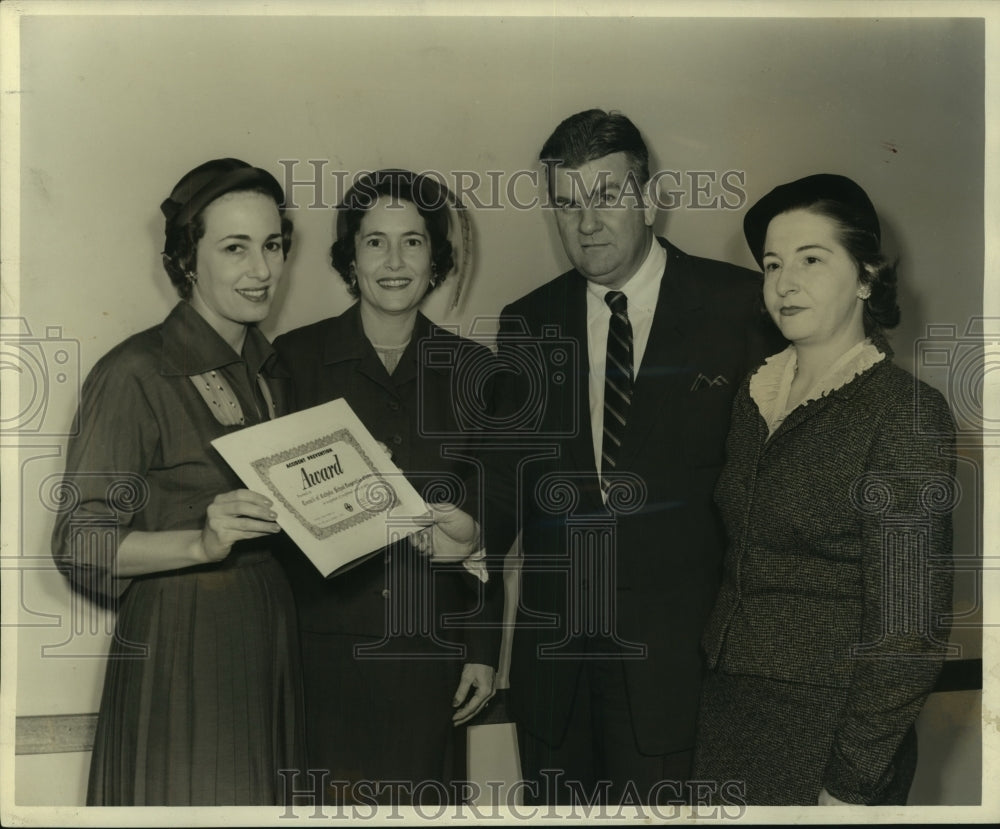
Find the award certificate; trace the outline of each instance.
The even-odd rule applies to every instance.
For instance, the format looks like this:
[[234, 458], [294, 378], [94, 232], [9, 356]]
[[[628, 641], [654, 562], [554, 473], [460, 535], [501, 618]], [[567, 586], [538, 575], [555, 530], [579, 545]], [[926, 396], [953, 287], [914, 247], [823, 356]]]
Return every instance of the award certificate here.
[[249, 488], [271, 497], [279, 524], [325, 577], [346, 568], [361, 558], [427, 526], [429, 511], [421, 498], [362, 423], [344, 399], [339, 399], [217, 438], [211, 442]]

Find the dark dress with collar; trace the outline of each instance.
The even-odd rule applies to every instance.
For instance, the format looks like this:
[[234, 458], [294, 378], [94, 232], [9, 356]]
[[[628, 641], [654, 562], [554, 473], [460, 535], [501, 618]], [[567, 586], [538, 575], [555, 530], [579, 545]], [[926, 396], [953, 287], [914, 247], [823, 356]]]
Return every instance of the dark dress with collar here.
[[722, 588], [702, 640], [711, 670], [702, 696], [694, 776], [730, 787], [722, 797], [757, 805], [814, 805], [823, 786], [837, 798], [856, 804], [905, 804], [916, 763], [915, 720], [940, 671], [949, 632], [942, 618], [951, 610], [951, 510], [956, 500], [953, 420], [943, 396], [885, 358], [838, 389], [795, 409], [771, 436], [745, 381], [737, 394], [725, 464], [715, 493], [729, 537]]
[[[114, 577], [115, 546], [131, 531], [200, 530], [214, 496], [243, 486], [209, 441], [242, 427], [221, 424], [190, 379], [193, 374], [214, 373], [234, 392], [247, 426], [267, 418], [266, 401], [256, 389], [258, 372], [266, 378], [278, 414], [283, 406], [282, 382], [270, 374], [275, 361], [270, 345], [254, 326], [248, 329], [242, 358], [185, 302], [180, 302], [162, 324], [133, 336], [104, 356], [91, 371], [82, 390], [79, 433], [69, 441], [64, 491], [69, 497], [53, 529], [53, 555], [78, 592], [117, 599], [117, 621], [110, 651], [92, 759], [88, 795], [88, 805], [261, 805], [283, 803], [284, 791], [278, 769], [300, 767], [302, 714], [294, 604], [283, 570], [272, 556], [269, 539], [238, 542], [222, 562], [127, 579]], [[82, 612], [99, 612], [85, 604]]]
[[[284, 558], [297, 603], [302, 647], [310, 769], [330, 770], [330, 781], [429, 781], [423, 799], [443, 799], [453, 727], [451, 702], [464, 662], [498, 665], [500, 628], [468, 627], [469, 616], [488, 598], [495, 618], [502, 600], [502, 579], [495, 573], [485, 587], [459, 565], [432, 564], [403, 539], [348, 570], [325, 579], [297, 549]], [[362, 329], [359, 304], [339, 315], [283, 334], [273, 343], [291, 377], [295, 409], [303, 409], [343, 397], [372, 434], [392, 451], [392, 459], [426, 501], [453, 501], [473, 515], [479, 515], [479, 472], [471, 458], [479, 434], [461, 419], [456, 399], [467, 368], [490, 363], [490, 351], [439, 327], [418, 313], [410, 343], [390, 376]], [[381, 801], [407, 802], [407, 791], [374, 795]]]

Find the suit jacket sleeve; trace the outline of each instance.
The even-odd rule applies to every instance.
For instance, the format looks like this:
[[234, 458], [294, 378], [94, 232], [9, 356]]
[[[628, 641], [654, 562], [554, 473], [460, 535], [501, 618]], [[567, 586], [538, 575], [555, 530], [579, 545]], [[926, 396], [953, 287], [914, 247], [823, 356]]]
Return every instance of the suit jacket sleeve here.
[[501, 644], [505, 593], [504, 583], [505, 559], [517, 536], [517, 471], [520, 454], [517, 448], [518, 438], [530, 433], [520, 422], [530, 391], [528, 373], [524, 371], [523, 360], [535, 353], [530, 349], [517, 349], [517, 338], [527, 336], [526, 321], [510, 306], [506, 306], [502, 313], [488, 395], [489, 424], [479, 445], [483, 479], [482, 516], [482, 529], [489, 580], [482, 588], [481, 618], [487, 623], [479, 635], [469, 638], [470, 650], [474, 656], [478, 647], [491, 657], [471, 660], [496, 665]]
[[863, 554], [862, 571], [864, 595], [861, 650], [853, 653], [854, 668], [847, 703], [836, 732], [824, 777], [824, 787], [838, 799], [859, 804], [875, 802], [891, 781], [892, 758], [934, 686], [943, 661], [949, 626], [941, 621], [952, 607], [952, 574], [950, 566], [929, 564], [927, 556], [950, 559], [952, 548], [951, 510], [955, 500], [954, 424], [946, 402], [938, 392], [920, 383], [917, 398], [910, 394], [892, 405], [874, 442], [868, 473], [854, 491], [854, 502], [862, 513]]
[[[460, 564], [456, 568], [469, 591], [472, 609], [472, 615], [466, 628], [464, 639], [467, 650], [466, 663], [484, 664], [499, 668], [504, 602], [504, 556], [495, 554], [488, 541], [485, 529], [486, 517], [485, 498], [489, 491], [488, 478], [490, 472], [488, 468], [489, 454], [482, 449], [490, 443], [488, 419], [494, 416], [495, 396], [493, 390], [495, 376], [491, 365], [485, 371], [482, 361], [487, 348], [479, 346], [475, 352], [465, 351], [466, 356], [476, 355], [474, 367], [465, 372], [475, 371], [484, 384], [477, 389], [480, 395], [479, 399], [466, 401], [473, 418], [484, 415], [481, 423], [473, 421], [467, 424], [470, 434], [468, 450], [476, 459], [465, 479], [466, 497], [461, 507], [479, 521], [481, 549], [485, 552], [486, 582]], [[457, 386], [454, 393], [460, 394], [468, 390]], [[493, 359], [491, 354], [487, 356], [491, 364]]]
[[517, 535], [516, 517], [518, 452], [516, 446], [517, 422], [529, 398], [528, 377], [526, 372], [516, 370], [529, 351], [515, 353], [516, 345], [511, 341], [516, 335], [525, 333], [523, 321], [507, 306], [502, 313], [497, 340], [496, 370], [491, 391], [494, 429], [483, 457], [487, 492], [485, 500], [484, 533], [488, 556], [492, 563], [492, 568], [502, 567], [503, 558], [511, 547]]

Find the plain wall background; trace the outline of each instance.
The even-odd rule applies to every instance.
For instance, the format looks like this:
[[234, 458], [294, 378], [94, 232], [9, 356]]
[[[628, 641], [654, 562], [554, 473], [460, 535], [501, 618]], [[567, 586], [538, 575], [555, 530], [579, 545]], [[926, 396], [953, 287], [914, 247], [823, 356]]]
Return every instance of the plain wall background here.
[[[814, 172], [841, 172], [863, 184], [880, 212], [887, 249], [900, 255], [903, 322], [892, 339], [901, 365], [913, 369], [914, 344], [930, 324], [956, 326], [959, 335], [983, 307], [984, 24], [976, 19], [683, 19], [232, 17], [48, 17], [21, 19], [21, 212], [20, 311], [37, 341], [78, 341], [80, 378], [115, 343], [162, 320], [177, 299], [159, 263], [163, 222], [157, 206], [183, 172], [211, 157], [238, 156], [285, 179], [279, 159], [301, 159], [295, 177], [311, 177], [308, 159], [328, 159], [326, 170], [354, 172], [388, 166], [441, 171], [537, 170], [536, 152], [561, 119], [587, 107], [622, 110], [637, 123], [653, 152], [653, 170], [743, 172], [748, 201], [737, 210], [680, 208], [661, 214], [658, 227], [685, 251], [754, 267], [740, 230], [744, 208], [777, 184]], [[70, 592], [47, 556], [53, 515], [38, 495], [48, 476], [62, 470], [63, 438], [39, 433], [21, 440], [18, 550], [22, 554], [17, 672], [18, 715], [96, 711], [110, 621], [86, 609], [79, 623], [99, 629], [70, 637]], [[476, 265], [461, 308], [450, 313], [446, 288], [427, 304], [430, 317], [468, 332], [475, 318], [497, 316], [503, 305], [567, 268], [549, 215], [510, 207], [472, 211]], [[277, 307], [263, 329], [269, 336], [344, 310], [350, 298], [327, 258], [335, 212], [307, 207], [313, 191], [301, 186], [294, 191], [295, 242]], [[961, 463], [964, 497], [956, 516], [956, 555], [980, 555], [978, 456], [970, 450]], [[49, 433], [65, 428], [76, 405], [72, 388], [51, 385], [45, 421]], [[927, 376], [959, 406], [968, 406], [970, 390], [950, 385], [947, 370]], [[977, 615], [971, 579], [960, 579], [958, 607]], [[965, 657], [981, 655], [976, 631], [956, 630]], [[329, 174], [323, 194], [329, 204], [338, 190]], [[726, 196], [716, 182], [709, 196]]]

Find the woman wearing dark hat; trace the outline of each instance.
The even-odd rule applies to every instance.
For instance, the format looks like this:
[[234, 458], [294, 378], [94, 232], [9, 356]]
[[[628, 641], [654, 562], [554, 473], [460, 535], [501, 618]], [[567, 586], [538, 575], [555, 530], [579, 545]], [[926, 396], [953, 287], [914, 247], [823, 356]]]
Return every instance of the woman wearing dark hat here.
[[[291, 241], [291, 222], [283, 216], [281, 187], [270, 174], [236, 159], [215, 159], [185, 175], [160, 207], [167, 220], [163, 265], [182, 298], [163, 323], [121, 343], [95, 364], [83, 387], [78, 434], [69, 440], [63, 494], [67, 496], [53, 533], [53, 553], [60, 569], [80, 591], [117, 599], [117, 622], [109, 657], [91, 765], [88, 805], [273, 805], [284, 798], [278, 769], [300, 767], [301, 697], [293, 600], [282, 569], [269, 552], [269, 538], [278, 531], [268, 498], [245, 489], [209, 443], [213, 438], [281, 414], [285, 395], [273, 372], [274, 353], [255, 325], [268, 315]], [[87, 540], [87, 521], [107, 524], [110, 515], [118, 541], [108, 550]]]
[[344, 397], [371, 433], [389, 449], [396, 464], [428, 502], [451, 501], [469, 511], [445, 510], [438, 514], [432, 556], [424, 543], [396, 542], [346, 572], [325, 579], [301, 554], [286, 559], [298, 607], [303, 655], [309, 768], [330, 770], [331, 800], [363, 796], [385, 803], [452, 801], [448, 758], [455, 727], [477, 713], [491, 696], [499, 648], [499, 629], [461, 629], [485, 592], [493, 609], [503, 586], [482, 567], [460, 559], [476, 551], [478, 527], [467, 512], [476, 513], [477, 473], [469, 455], [475, 434], [458, 417], [462, 381], [480, 368], [488, 373], [490, 351], [433, 324], [420, 310], [423, 300], [454, 270], [463, 275], [449, 233], [452, 222], [448, 193], [433, 179], [404, 170], [380, 170], [359, 179], [339, 207], [332, 263], [358, 301], [343, 313], [277, 337], [274, 346], [291, 373], [295, 406], [300, 409]]
[[947, 627], [942, 621], [951, 608], [951, 510], [958, 496], [954, 479], [954, 423], [944, 397], [894, 364], [882, 331], [898, 324], [895, 267], [881, 254], [879, 219], [860, 186], [842, 176], [816, 175], [777, 187], [749, 210], [743, 226], [750, 249], [763, 270], [765, 307], [791, 345], [747, 378], [736, 397], [726, 459], [715, 494], [729, 537], [722, 588], [703, 639], [710, 669], [703, 692], [694, 779], [716, 781], [750, 805], [905, 804], [916, 762], [915, 720], [938, 675], [946, 649]]

